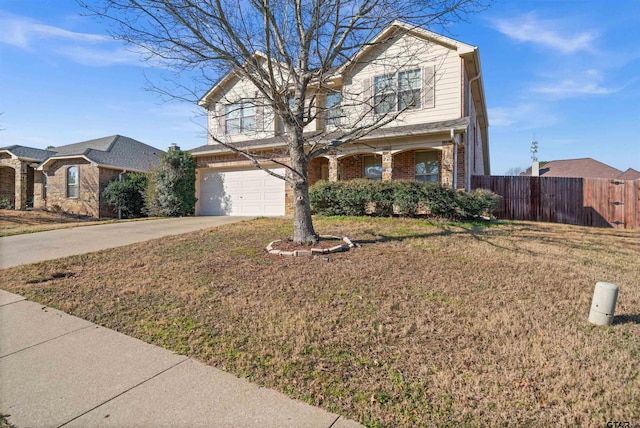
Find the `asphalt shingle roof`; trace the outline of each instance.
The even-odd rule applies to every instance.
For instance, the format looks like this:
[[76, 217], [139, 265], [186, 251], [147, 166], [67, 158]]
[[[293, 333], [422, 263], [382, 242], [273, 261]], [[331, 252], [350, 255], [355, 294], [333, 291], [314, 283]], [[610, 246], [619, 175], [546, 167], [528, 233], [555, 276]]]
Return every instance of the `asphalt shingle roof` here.
[[13, 145], [11, 146], [1, 147], [0, 151], [6, 151], [21, 159], [25, 159], [32, 160], [39, 162], [43, 161], [47, 158], [55, 154], [53, 151], [40, 149], [17, 145]]
[[[404, 135], [417, 135], [447, 132], [452, 128], [457, 129], [466, 128], [469, 123], [469, 118], [465, 117], [460, 119], [411, 125], [407, 125], [387, 128], [382, 128], [374, 131], [361, 138], [365, 141], [377, 138], [389, 138]], [[277, 136], [264, 139], [240, 141], [228, 145], [240, 149], [250, 149], [256, 147], [277, 147], [286, 145], [286, 139], [282, 136]], [[231, 149], [219, 144], [205, 145], [189, 150], [193, 155], [197, 155], [201, 153], [222, 152], [227, 152]], [[334, 139], [332, 133], [312, 132], [306, 134], [310, 141], [315, 139], [327, 141]]]
[[148, 171], [159, 164], [160, 156], [163, 151], [128, 137], [117, 135], [96, 139], [82, 142], [53, 148], [51, 150], [56, 152], [51, 156], [55, 158], [61, 158], [83, 156], [100, 166], [105, 166], [131, 170], [144, 171]]
[[617, 169], [591, 158], [580, 158], [582, 159], [559, 160], [551, 161], [540, 167], [540, 176], [549, 177], [567, 177], [590, 178], [605, 178], [616, 179], [622, 172]]
[[638, 171], [632, 168], [629, 168], [617, 177], [615, 178], [622, 180], [640, 180], [640, 171]]

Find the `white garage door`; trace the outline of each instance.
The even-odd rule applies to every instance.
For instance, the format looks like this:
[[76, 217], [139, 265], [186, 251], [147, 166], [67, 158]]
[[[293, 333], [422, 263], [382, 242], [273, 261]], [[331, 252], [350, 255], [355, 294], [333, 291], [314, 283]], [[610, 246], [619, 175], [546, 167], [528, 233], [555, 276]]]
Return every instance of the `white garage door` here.
[[[200, 209], [200, 215], [284, 215], [285, 207], [285, 182], [259, 169], [226, 172], [204, 171], [200, 174], [200, 193], [199, 197]], [[284, 169], [273, 169], [273, 172], [284, 175]]]

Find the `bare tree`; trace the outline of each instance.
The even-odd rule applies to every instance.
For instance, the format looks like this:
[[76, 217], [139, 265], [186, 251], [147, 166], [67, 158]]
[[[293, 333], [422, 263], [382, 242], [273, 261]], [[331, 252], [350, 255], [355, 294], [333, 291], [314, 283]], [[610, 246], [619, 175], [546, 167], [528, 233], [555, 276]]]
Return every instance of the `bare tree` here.
[[526, 171], [526, 169], [521, 167], [512, 167], [507, 170], [505, 174], [507, 176], [519, 176]]
[[[149, 60], [159, 61], [176, 73], [197, 71], [203, 84], [211, 88], [226, 75], [251, 83], [256, 90], [252, 106], [274, 116], [274, 122], [280, 125], [287, 152], [266, 154], [231, 142], [226, 137], [210, 132], [209, 138], [252, 161], [254, 165], [288, 182], [294, 191], [294, 242], [317, 241], [318, 237], [313, 227], [308, 192], [308, 165], [311, 160], [352, 142], [396, 119], [404, 110], [384, 112], [384, 104], [390, 101], [382, 97], [374, 97], [372, 89], [354, 84], [347, 91], [336, 84], [336, 77], [347, 68], [360, 66], [357, 52], [361, 47], [380, 42], [373, 37], [396, 19], [415, 27], [444, 26], [487, 7], [490, 0], [104, 0], [83, 4], [85, 8], [114, 24], [112, 34], [144, 53]], [[335, 125], [329, 132], [310, 129], [314, 121], [326, 119], [330, 112], [325, 103], [326, 95], [336, 90], [341, 91], [342, 100], [340, 120], [330, 116]], [[215, 104], [243, 105], [237, 94], [228, 93]], [[189, 98], [185, 86], [176, 86], [164, 92], [172, 97]], [[287, 172], [282, 176], [264, 167], [265, 162], [280, 164]], [[408, 51], [403, 55], [397, 55], [397, 68], [407, 63], [415, 53]], [[228, 116], [234, 112], [209, 110], [211, 118]]]

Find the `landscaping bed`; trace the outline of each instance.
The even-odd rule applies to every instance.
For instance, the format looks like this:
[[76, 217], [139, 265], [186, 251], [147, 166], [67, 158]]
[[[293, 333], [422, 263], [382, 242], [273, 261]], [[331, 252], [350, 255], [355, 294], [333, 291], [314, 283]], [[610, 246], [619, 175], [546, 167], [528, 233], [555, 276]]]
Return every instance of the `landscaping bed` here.
[[[316, 230], [323, 235], [348, 236], [361, 247], [333, 255], [329, 261], [307, 257], [273, 257], [263, 250], [272, 239], [292, 236], [291, 219], [262, 219], [81, 256], [3, 270], [1, 288], [196, 359], [371, 426], [604, 425], [609, 421], [640, 421], [640, 376], [637, 361], [640, 354], [640, 231], [589, 228], [549, 224], [524, 223], [434, 224], [423, 220], [316, 217]], [[612, 327], [595, 327], [587, 322], [595, 282], [606, 281], [620, 285], [615, 322]]]

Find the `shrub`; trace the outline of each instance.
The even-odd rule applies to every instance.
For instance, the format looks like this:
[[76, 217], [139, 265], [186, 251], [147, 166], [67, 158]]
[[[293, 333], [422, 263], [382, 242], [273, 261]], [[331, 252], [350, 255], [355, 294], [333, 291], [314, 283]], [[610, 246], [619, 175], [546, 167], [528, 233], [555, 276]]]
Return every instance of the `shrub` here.
[[362, 179], [343, 182], [334, 182], [320, 181], [309, 190], [312, 209], [319, 214], [355, 216], [367, 215], [388, 216], [395, 214], [411, 217], [422, 214], [449, 219], [474, 219], [491, 214], [497, 206], [500, 197], [487, 190], [480, 189], [469, 192], [456, 191], [439, 183], [422, 183], [411, 181], [397, 181], [375, 182]]
[[134, 218], [143, 216], [144, 200], [144, 194], [147, 183], [147, 177], [141, 173], [130, 173], [125, 176], [122, 181], [116, 180], [111, 181], [103, 191], [102, 195], [106, 203], [115, 209], [120, 208], [123, 218]]
[[0, 198], [0, 209], [12, 209], [13, 207], [12, 201], [7, 198], [1, 197]]
[[470, 192], [458, 192], [457, 197], [457, 203], [458, 209], [457, 216], [462, 219], [476, 219], [480, 217], [489, 217], [495, 210], [497, 208], [500, 201], [500, 196], [486, 189], [476, 189]]
[[197, 200], [195, 196], [195, 161], [189, 153], [181, 150], [172, 150], [162, 155], [160, 166], [152, 172], [145, 194], [145, 211], [148, 215], [159, 216], [180, 216], [192, 214], [195, 210], [195, 204]]

